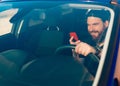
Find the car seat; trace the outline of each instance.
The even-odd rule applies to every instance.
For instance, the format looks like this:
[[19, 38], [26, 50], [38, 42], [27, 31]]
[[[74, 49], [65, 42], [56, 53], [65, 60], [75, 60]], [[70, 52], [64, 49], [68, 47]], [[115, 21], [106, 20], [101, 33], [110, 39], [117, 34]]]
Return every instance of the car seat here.
[[[0, 54], [2, 56], [11, 63], [14, 63], [18, 68], [19, 66], [19, 69], [26, 63], [37, 58], [46, 58], [52, 56], [50, 55], [54, 55], [55, 50], [60, 46], [64, 44], [64, 33], [61, 31], [60, 31], [58, 27], [50, 27], [46, 28], [46, 30], [32, 29], [23, 33], [20, 34], [18, 40], [17, 49], [13, 49], [2, 52]], [[9, 64], [8, 65], [9, 67]], [[12, 70], [12, 67], [11, 68]]]

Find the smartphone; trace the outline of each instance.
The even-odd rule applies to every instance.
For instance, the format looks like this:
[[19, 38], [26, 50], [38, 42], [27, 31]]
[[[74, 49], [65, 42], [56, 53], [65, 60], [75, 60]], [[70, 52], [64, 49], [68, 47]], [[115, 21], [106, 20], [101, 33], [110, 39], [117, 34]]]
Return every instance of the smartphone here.
[[71, 32], [69, 33], [71, 38], [72, 36], [76, 42], [78, 39], [78, 37], [76, 33], [77, 32]]

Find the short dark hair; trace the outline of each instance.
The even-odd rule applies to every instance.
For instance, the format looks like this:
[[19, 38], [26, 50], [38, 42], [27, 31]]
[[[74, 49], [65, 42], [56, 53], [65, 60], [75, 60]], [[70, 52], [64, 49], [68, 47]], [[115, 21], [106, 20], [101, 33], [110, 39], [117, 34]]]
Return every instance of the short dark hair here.
[[109, 11], [105, 10], [91, 10], [87, 13], [87, 17], [91, 17], [91, 16], [100, 18], [104, 23], [107, 19], [109, 22], [110, 16], [110, 15]]

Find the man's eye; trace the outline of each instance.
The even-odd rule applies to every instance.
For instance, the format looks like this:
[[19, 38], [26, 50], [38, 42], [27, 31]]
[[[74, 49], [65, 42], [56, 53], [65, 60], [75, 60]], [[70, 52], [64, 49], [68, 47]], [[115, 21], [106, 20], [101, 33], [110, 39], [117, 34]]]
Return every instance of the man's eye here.
[[96, 26], [97, 25], [99, 25], [99, 23], [94, 23], [96, 24], [92, 24]]

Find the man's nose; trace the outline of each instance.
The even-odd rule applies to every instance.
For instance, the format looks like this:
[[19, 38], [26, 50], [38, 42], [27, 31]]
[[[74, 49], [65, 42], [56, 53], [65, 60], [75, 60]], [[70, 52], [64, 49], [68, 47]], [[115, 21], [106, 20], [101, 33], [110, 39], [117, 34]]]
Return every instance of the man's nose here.
[[90, 31], [93, 31], [94, 28], [93, 25], [90, 25], [89, 28]]

